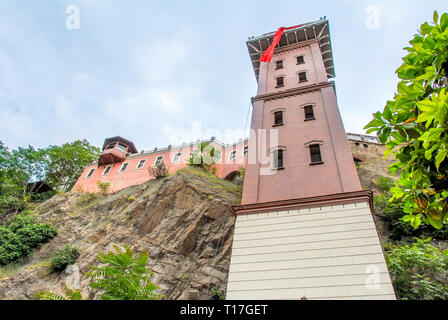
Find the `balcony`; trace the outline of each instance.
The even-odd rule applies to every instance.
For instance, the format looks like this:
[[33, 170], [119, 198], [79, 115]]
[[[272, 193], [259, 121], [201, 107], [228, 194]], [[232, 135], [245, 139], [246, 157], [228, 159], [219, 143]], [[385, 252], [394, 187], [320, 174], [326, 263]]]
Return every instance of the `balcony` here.
[[116, 148], [111, 148], [103, 151], [98, 161], [99, 166], [100, 165], [104, 165], [122, 162], [126, 159], [126, 153], [125, 151], [121, 151]]

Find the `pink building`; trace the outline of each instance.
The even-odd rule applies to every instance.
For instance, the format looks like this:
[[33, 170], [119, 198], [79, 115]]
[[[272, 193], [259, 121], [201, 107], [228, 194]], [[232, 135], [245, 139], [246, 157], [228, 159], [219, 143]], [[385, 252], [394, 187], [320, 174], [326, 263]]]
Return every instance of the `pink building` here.
[[[169, 146], [165, 148], [157, 148], [150, 151], [138, 151], [132, 142], [121, 137], [113, 137], [105, 140], [102, 149], [102, 153], [97, 162], [87, 166], [72, 189], [87, 192], [98, 192], [97, 181], [110, 183], [110, 192], [114, 192], [130, 186], [140, 184], [154, 178], [149, 169], [155, 167], [158, 163], [163, 162], [169, 173], [173, 173], [178, 170], [187, 166], [189, 162], [190, 156], [198, 145], [198, 142], [185, 144], [177, 146]], [[246, 139], [230, 145], [226, 145], [213, 138], [209, 140], [199, 142], [209, 142], [215, 149], [220, 151], [221, 157], [215, 162], [216, 174], [217, 176], [225, 179], [232, 180], [236, 177], [239, 169], [247, 165], [248, 151], [248, 144]]]

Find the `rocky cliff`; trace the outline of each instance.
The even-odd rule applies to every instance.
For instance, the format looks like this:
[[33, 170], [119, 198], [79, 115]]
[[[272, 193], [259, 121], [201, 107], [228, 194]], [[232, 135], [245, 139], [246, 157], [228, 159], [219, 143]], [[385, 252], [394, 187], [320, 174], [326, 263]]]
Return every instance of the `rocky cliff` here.
[[[241, 187], [198, 170], [184, 169], [171, 176], [161, 179], [149, 181], [141, 185], [131, 187], [113, 194], [69, 193], [55, 196], [35, 209], [39, 220], [53, 224], [59, 231], [57, 237], [37, 250], [27, 261], [0, 269], [0, 299], [33, 299], [33, 294], [42, 290], [49, 290], [62, 294], [65, 285], [75, 289], [79, 288], [83, 296], [91, 299], [95, 298], [95, 293], [89, 289], [89, 278], [84, 275], [95, 262], [96, 253], [112, 250], [112, 246], [126, 244], [136, 251], [147, 251], [150, 255], [150, 267], [155, 273], [154, 282], [159, 285], [167, 299], [186, 299], [191, 298], [210, 299], [212, 289], [225, 293], [234, 222], [231, 206], [240, 202], [241, 196]], [[55, 249], [60, 249], [67, 244], [78, 247], [81, 254], [76, 263], [61, 273], [51, 272], [50, 261]]]

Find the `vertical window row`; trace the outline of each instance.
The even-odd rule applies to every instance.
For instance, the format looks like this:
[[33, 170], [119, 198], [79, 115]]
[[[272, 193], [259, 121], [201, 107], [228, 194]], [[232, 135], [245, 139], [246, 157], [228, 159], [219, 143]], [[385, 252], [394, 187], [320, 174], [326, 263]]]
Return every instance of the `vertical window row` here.
[[[285, 84], [285, 76], [278, 76], [274, 79], [276, 80], [276, 88], [283, 87]], [[308, 81], [307, 78], [307, 72], [305, 71], [301, 71], [297, 73], [299, 79], [299, 83], [302, 83]], [[296, 65], [301, 65], [305, 63], [304, 56], [305, 55], [297, 55], [299, 56], [295, 56], [296, 61]], [[283, 60], [278, 60], [276, 61], [275, 62], [275, 70], [284, 69]]]

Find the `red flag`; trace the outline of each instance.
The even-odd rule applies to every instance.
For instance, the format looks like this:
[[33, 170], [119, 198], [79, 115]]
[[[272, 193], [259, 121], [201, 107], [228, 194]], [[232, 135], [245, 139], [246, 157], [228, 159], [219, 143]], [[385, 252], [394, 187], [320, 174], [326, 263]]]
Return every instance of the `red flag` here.
[[260, 59], [261, 62], [265, 62], [269, 63], [271, 60], [273, 56], [275, 48], [279, 42], [285, 30], [287, 30], [295, 28], [302, 26], [303, 25], [297, 25], [295, 26], [290, 27], [284, 28], [286, 27], [280, 27], [275, 34], [273, 38], [273, 42], [272, 43], [264, 53]]

